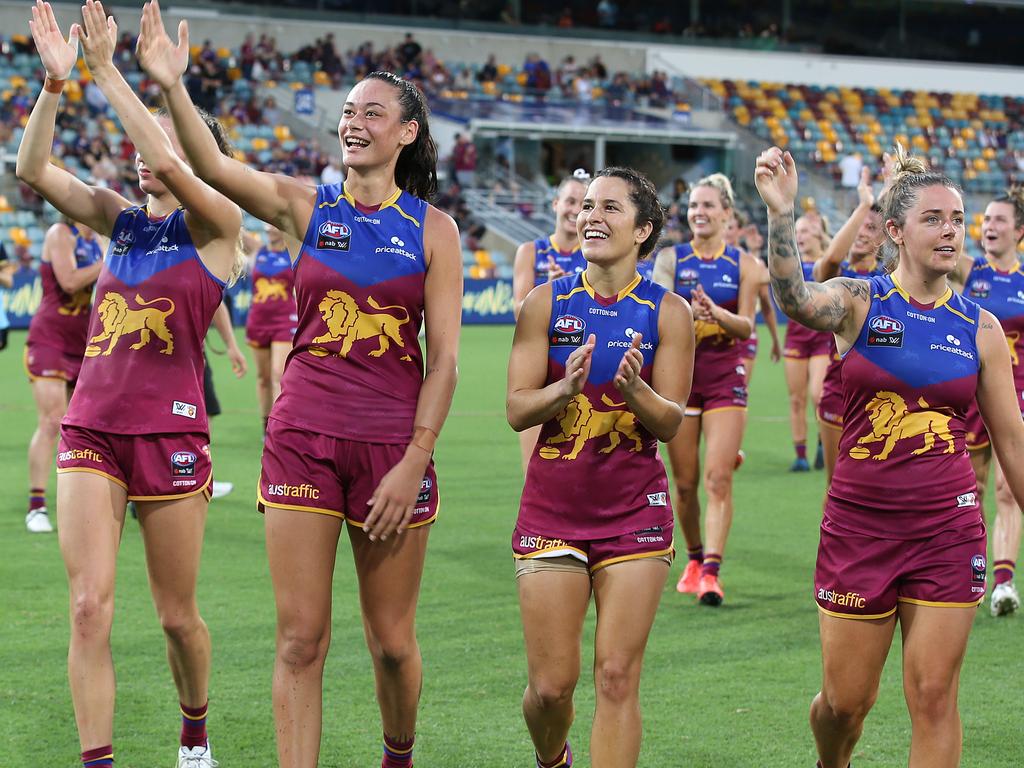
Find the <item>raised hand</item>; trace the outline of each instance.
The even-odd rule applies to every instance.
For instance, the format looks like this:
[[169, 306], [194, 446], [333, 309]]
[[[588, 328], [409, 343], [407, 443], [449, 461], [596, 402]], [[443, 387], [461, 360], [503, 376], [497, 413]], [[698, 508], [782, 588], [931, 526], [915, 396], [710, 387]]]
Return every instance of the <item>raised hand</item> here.
[[798, 187], [797, 171], [795, 162], [789, 152], [784, 152], [777, 147], [772, 147], [760, 154], [757, 159], [755, 171], [755, 184], [762, 199], [771, 213], [781, 213], [794, 210]]
[[48, 77], [54, 80], [67, 80], [78, 58], [78, 25], [72, 25], [68, 39], [64, 38], [58, 26], [50, 4], [41, 0], [36, 0], [29, 26], [39, 56]]
[[549, 255], [548, 262], [548, 280], [550, 281], [568, 274], [556, 262], [553, 257]]
[[641, 381], [641, 372], [643, 365], [643, 357], [640, 347], [642, 340], [642, 334], [635, 333], [630, 347], [624, 354], [613, 380], [614, 387], [625, 394], [634, 392]]
[[[84, 25], [84, 35], [79, 33], [85, 62], [93, 74], [104, 67], [113, 66], [113, 55], [117, 40], [117, 26], [112, 16], [107, 16], [101, 3], [97, 0], [88, 0], [82, 8], [82, 13]], [[78, 25], [73, 25], [72, 33], [79, 29]]]
[[177, 46], [172, 42], [165, 29], [157, 0], [152, 0], [144, 4], [136, 50], [137, 58], [142, 69], [164, 90], [170, 90], [187, 70], [189, 54], [189, 38], [187, 21], [183, 20], [179, 23]]
[[698, 285], [691, 293], [691, 307], [694, 313], [694, 318], [700, 321], [712, 323], [717, 321], [713, 311], [718, 307], [711, 299], [704, 290], [702, 286]]
[[571, 353], [566, 361], [565, 374], [562, 381], [563, 393], [571, 398], [582, 392], [585, 383], [589, 375], [592, 358], [592, 354], [596, 344], [596, 334], [590, 334], [586, 342]]
[[872, 185], [872, 170], [866, 165], [861, 168], [860, 180], [857, 189], [859, 206], [866, 208], [871, 207], [875, 202], [875, 197]]

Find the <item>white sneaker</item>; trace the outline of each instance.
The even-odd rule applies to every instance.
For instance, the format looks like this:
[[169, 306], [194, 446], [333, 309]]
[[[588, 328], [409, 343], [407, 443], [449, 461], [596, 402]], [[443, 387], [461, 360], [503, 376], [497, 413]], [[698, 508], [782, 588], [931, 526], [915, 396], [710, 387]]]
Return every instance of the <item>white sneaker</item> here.
[[49, 519], [47, 510], [44, 506], [30, 511], [26, 514], [25, 521], [26, 527], [29, 532], [38, 533], [52, 533], [54, 530]]
[[213, 759], [211, 750], [209, 744], [204, 747], [200, 746], [191, 748], [183, 746], [179, 748], [177, 764], [177, 768], [215, 768], [219, 765], [218, 761]]
[[1013, 613], [1019, 609], [1021, 604], [1018, 592], [1012, 581], [998, 584], [994, 587], [991, 596], [991, 612], [992, 616], [996, 617]]
[[214, 481], [212, 484], [211, 494], [211, 498], [214, 499], [220, 498], [225, 496], [232, 492], [233, 488], [233, 483], [227, 482]]

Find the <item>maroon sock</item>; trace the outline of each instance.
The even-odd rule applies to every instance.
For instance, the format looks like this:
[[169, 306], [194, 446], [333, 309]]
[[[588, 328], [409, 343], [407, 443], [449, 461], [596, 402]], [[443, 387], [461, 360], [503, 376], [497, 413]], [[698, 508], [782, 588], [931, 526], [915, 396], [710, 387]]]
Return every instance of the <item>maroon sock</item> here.
[[705, 557], [702, 566], [702, 576], [718, 576], [722, 560], [722, 556], [717, 554], [709, 553]]
[[996, 560], [993, 564], [994, 583], [997, 585], [1013, 581], [1015, 569], [1015, 561], [1011, 560]]
[[415, 736], [403, 741], [391, 737], [385, 733], [383, 737], [383, 755], [381, 768], [413, 768], [413, 749]]
[[113, 747], [110, 744], [105, 746], [84, 751], [81, 754], [81, 761], [84, 768], [107, 768], [114, 765]]
[[796, 441], [794, 445], [797, 458], [806, 460], [807, 456], [807, 449], [805, 441]]
[[208, 710], [208, 702], [198, 708], [190, 708], [181, 703], [182, 725], [180, 740], [181, 746], [190, 748], [207, 746], [208, 740], [206, 725]]
[[30, 488], [28, 512], [40, 508], [46, 508], [45, 488]]

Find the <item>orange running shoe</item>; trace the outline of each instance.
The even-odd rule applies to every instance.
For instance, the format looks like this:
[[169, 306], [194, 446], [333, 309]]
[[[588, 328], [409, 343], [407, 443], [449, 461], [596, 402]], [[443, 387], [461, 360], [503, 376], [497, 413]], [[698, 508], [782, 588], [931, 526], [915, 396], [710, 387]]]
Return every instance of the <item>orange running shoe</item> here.
[[724, 596], [723, 590], [717, 576], [708, 574], [700, 577], [697, 593], [701, 604], [709, 606], [718, 606], [723, 602]]
[[698, 592], [701, 570], [701, 563], [696, 560], [688, 560], [687, 564], [676, 586], [677, 592], [685, 594], [695, 594]]

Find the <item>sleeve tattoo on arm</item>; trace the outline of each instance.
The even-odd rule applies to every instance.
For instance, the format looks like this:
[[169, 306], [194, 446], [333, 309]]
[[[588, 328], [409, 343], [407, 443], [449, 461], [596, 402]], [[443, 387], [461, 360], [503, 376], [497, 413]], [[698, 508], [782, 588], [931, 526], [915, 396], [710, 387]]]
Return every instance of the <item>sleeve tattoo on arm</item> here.
[[837, 278], [830, 286], [805, 282], [795, 239], [795, 226], [793, 214], [789, 213], [769, 218], [769, 239], [771, 283], [775, 298], [785, 313], [809, 327], [819, 330], [836, 330], [841, 324], [847, 313], [847, 300], [843, 294], [835, 289], [836, 283], [855, 301], [862, 301], [869, 296], [868, 282], [849, 278]]

